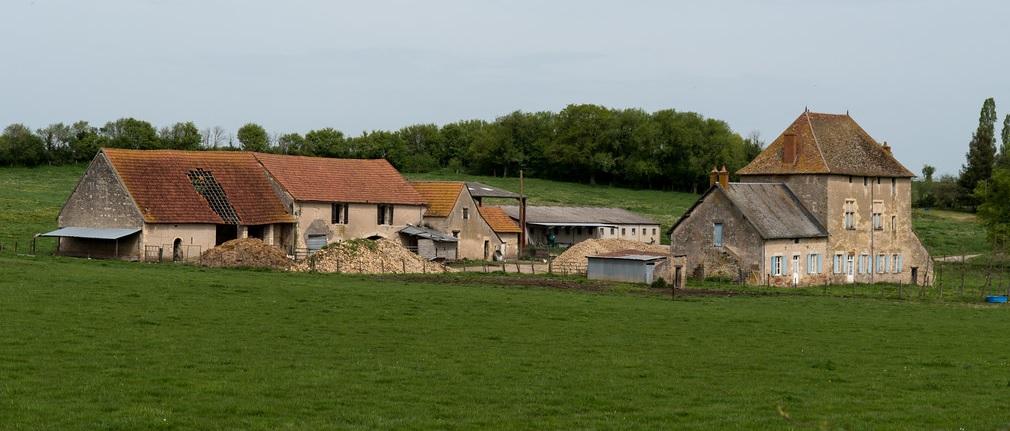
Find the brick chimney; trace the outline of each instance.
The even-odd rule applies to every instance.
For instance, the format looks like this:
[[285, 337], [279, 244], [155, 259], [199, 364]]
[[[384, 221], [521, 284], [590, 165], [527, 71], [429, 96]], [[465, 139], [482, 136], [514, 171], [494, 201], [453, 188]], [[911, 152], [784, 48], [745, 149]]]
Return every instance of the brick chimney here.
[[729, 178], [729, 173], [724, 164], [719, 172], [718, 170], [718, 181], [721, 188], [726, 189], [728, 188]]
[[713, 167], [709, 174], [710, 186], [715, 186], [718, 182], [718, 177], [719, 173], [715, 166], [713, 166]]
[[783, 163], [792, 164], [796, 163], [798, 156], [798, 150], [796, 136], [792, 131], [787, 131], [783, 136], [783, 148], [782, 159]]

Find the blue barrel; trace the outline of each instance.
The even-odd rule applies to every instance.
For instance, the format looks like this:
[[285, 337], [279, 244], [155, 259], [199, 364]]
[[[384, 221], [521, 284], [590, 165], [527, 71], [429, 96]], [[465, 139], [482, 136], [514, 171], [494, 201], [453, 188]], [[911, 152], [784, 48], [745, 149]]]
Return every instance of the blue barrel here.
[[1007, 296], [997, 295], [986, 296], [986, 302], [991, 303], [1006, 303], [1008, 302], [1008, 298]]

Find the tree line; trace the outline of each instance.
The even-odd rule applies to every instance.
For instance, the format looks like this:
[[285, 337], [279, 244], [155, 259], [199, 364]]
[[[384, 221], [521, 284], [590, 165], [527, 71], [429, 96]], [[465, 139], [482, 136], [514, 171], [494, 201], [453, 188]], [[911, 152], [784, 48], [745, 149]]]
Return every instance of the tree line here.
[[613, 109], [591, 104], [570, 105], [559, 112], [513, 112], [491, 121], [465, 120], [443, 125], [415, 124], [394, 131], [376, 130], [351, 137], [331, 127], [300, 133], [272, 134], [256, 123], [245, 124], [233, 135], [221, 127], [200, 129], [192, 122], [181, 122], [159, 129], [144, 120], [121, 118], [96, 128], [83, 120], [69, 125], [60, 123], [34, 130], [22, 124], [10, 124], [0, 136], [0, 164], [25, 165], [78, 163], [90, 160], [100, 147], [143, 149], [219, 150], [238, 149], [296, 155], [350, 158], [384, 158], [404, 172], [426, 172], [438, 170], [497, 176], [516, 176], [521, 168], [530, 177], [688, 191], [698, 191], [707, 185], [707, 172], [714, 166], [726, 166], [731, 172], [745, 165], [760, 152], [763, 144], [756, 132], [745, 138], [734, 132], [725, 122], [690, 112], [680, 112], [670, 109], [650, 113], [640, 109]]

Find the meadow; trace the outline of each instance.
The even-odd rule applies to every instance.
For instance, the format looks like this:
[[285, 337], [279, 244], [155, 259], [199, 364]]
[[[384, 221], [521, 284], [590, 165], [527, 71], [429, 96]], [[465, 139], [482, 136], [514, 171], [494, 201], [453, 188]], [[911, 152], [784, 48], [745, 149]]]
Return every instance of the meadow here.
[[411, 282], [332, 275], [201, 269], [189, 266], [21, 257], [0, 259], [0, 377], [0, 421], [6, 429], [477, 429], [772, 429], [795, 428], [852, 429], [888, 428], [989, 429], [1010, 426], [1010, 419], [1000, 413], [1010, 387], [1010, 351], [995, 333], [1010, 316], [1006, 307], [833, 297], [760, 295], [689, 297], [673, 301], [661, 294], [503, 287], [479, 283]]

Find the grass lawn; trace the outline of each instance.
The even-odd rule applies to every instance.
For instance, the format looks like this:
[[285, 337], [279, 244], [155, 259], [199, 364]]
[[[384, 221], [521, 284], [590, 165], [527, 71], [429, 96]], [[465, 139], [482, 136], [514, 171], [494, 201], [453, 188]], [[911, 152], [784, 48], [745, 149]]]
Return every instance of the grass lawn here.
[[953, 211], [913, 209], [913, 222], [915, 230], [921, 241], [923, 241], [934, 257], [940, 257], [946, 255], [978, 254], [991, 252], [991, 248], [986, 239], [986, 234], [982, 225], [978, 223], [974, 214]]
[[888, 428], [991, 429], [1010, 425], [1004, 406], [1010, 391], [1010, 352], [996, 333], [1010, 317], [1010, 308], [811, 296], [695, 297], [674, 302], [658, 296], [403, 282], [313, 274], [291, 274], [53, 258], [0, 258], [0, 421], [5, 429], [474, 429], [782, 429], [787, 428], [872, 429]]

